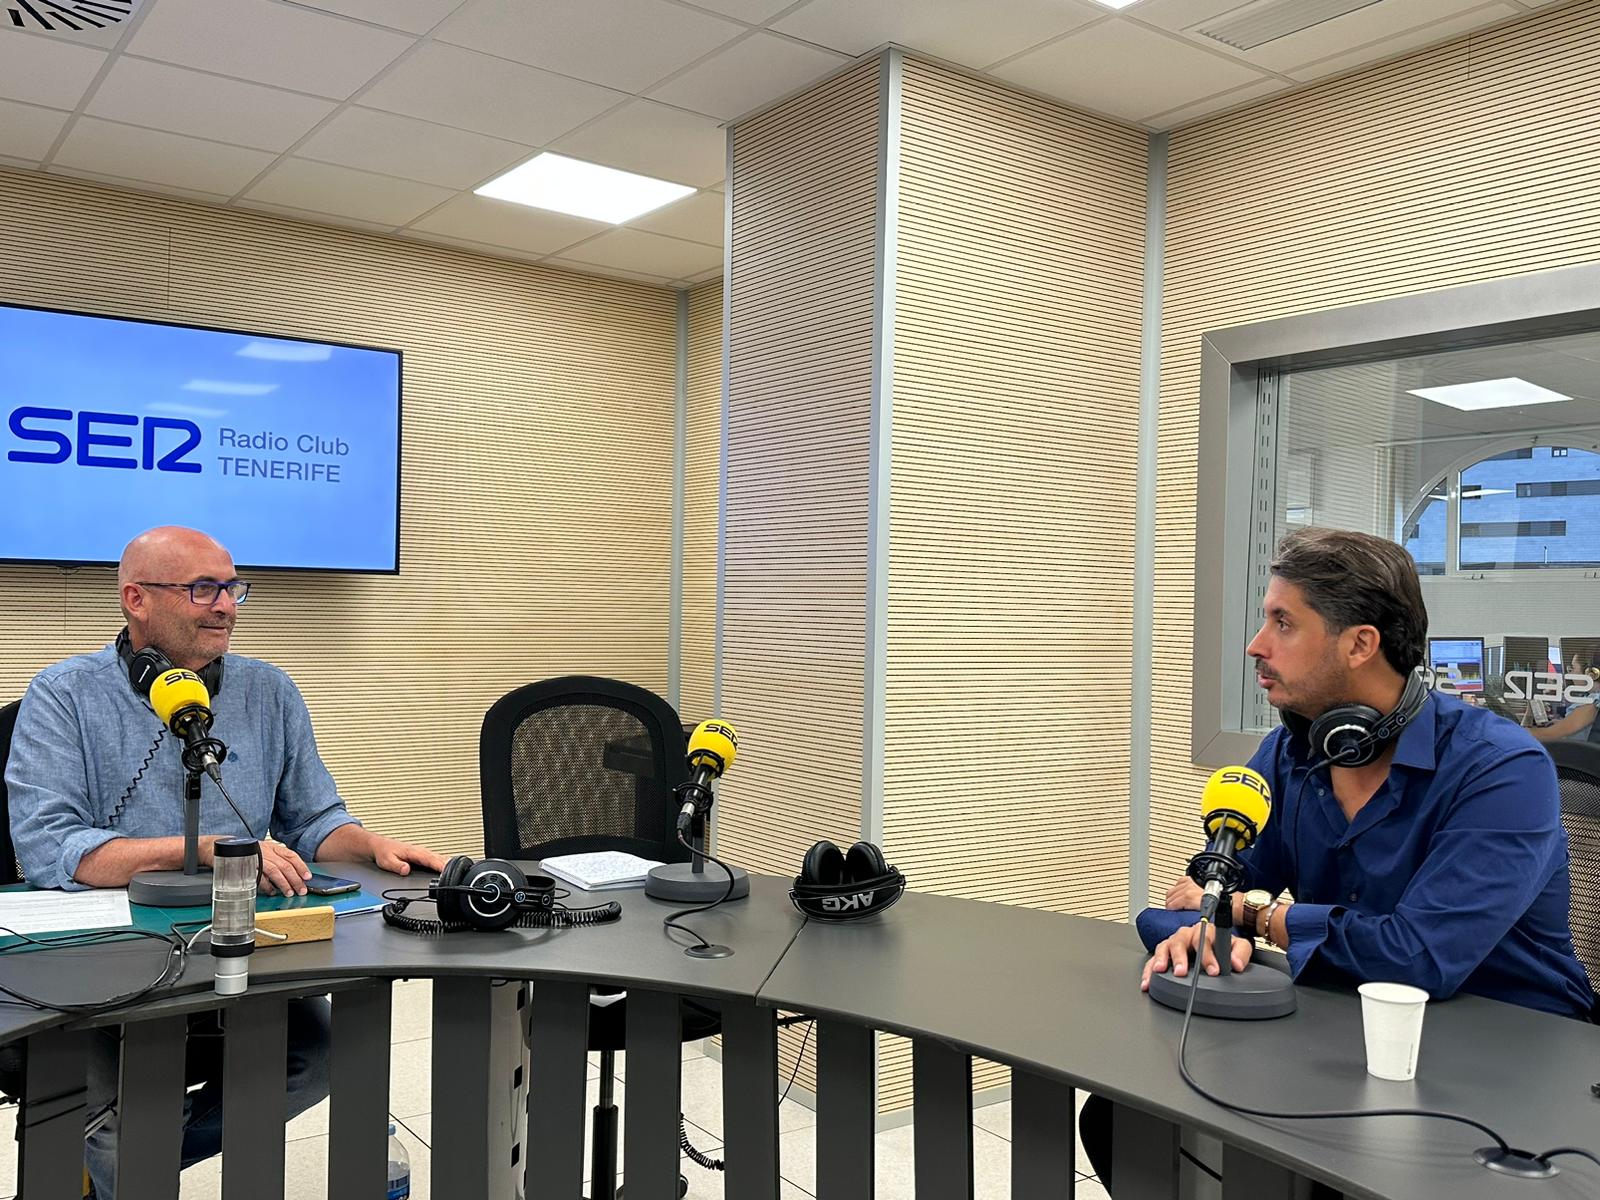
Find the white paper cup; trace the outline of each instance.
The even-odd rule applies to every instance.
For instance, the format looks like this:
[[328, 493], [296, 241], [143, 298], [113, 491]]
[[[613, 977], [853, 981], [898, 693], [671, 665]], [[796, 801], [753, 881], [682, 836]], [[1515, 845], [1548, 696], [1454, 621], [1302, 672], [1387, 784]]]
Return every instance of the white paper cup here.
[[1368, 982], [1360, 985], [1368, 1073], [1381, 1079], [1403, 1081], [1414, 1079], [1428, 992], [1409, 985], [1386, 982]]

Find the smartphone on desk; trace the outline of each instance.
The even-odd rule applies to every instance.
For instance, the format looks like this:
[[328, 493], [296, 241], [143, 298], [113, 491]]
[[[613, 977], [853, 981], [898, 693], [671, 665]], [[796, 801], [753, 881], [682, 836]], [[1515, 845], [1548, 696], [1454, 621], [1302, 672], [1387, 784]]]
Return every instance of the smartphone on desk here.
[[361, 886], [358, 881], [313, 873], [310, 879], [304, 882], [309, 895], [328, 896], [352, 893], [359, 891]]

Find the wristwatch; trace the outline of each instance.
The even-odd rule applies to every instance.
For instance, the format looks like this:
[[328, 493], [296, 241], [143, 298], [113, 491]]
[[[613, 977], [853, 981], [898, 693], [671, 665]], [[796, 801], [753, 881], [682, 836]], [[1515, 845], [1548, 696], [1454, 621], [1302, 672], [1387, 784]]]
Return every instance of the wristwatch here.
[[1272, 902], [1273, 898], [1272, 894], [1263, 889], [1254, 889], [1247, 892], [1243, 899], [1242, 914], [1252, 936], [1260, 936], [1260, 915]]

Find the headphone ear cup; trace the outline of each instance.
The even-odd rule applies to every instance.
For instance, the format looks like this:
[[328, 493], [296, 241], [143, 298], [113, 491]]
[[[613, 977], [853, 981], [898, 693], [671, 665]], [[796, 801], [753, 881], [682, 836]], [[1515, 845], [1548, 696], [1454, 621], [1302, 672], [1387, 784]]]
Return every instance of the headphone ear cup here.
[[505, 929], [514, 924], [520, 914], [514, 898], [517, 891], [527, 887], [526, 878], [519, 868], [505, 860], [484, 859], [470, 865], [461, 881], [461, 887], [492, 889], [493, 895], [459, 894], [463, 915], [474, 928], [489, 931]]
[[846, 882], [858, 884], [878, 880], [889, 873], [889, 868], [879, 847], [867, 841], [858, 841], [847, 851], [845, 862], [845, 872]]
[[801, 878], [802, 883], [824, 886], [836, 886], [845, 882], [846, 864], [844, 855], [832, 841], [822, 840], [814, 844], [807, 853], [802, 863]]
[[172, 662], [162, 651], [152, 645], [131, 654], [127, 661], [129, 680], [137, 694], [148, 699], [153, 681], [164, 672], [172, 669]]
[[436, 882], [437, 891], [435, 892], [436, 910], [441, 921], [453, 924], [463, 923], [468, 919], [461, 901], [461, 894], [451, 889], [461, 886], [464, 878], [473, 865], [473, 860], [468, 856], [460, 855], [450, 859]]
[[1365, 765], [1376, 758], [1383, 744], [1373, 736], [1383, 716], [1368, 705], [1344, 704], [1331, 708], [1312, 721], [1309, 737], [1313, 753], [1339, 766], [1352, 767]]

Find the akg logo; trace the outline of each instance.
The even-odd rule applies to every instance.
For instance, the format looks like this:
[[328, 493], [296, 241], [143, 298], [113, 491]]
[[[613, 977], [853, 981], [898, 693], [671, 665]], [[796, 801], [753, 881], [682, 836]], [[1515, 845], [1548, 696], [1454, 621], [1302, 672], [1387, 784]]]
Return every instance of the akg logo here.
[[1270, 789], [1264, 780], [1260, 778], [1252, 772], [1232, 770], [1222, 773], [1220, 782], [1227, 784], [1242, 784], [1270, 799]]
[[820, 901], [824, 911], [838, 913], [857, 911], [864, 911], [870, 907], [875, 897], [875, 890], [840, 896], [827, 896]]
[[[156, 416], [142, 417], [118, 413], [67, 410], [24, 405], [9, 413], [9, 430], [18, 441], [46, 446], [50, 449], [12, 450], [6, 456], [11, 462], [55, 465], [74, 458], [78, 466], [119, 469], [137, 469], [184, 473], [201, 473], [201, 463], [185, 459], [201, 443], [201, 428], [189, 420]], [[137, 442], [140, 456], [97, 453], [101, 450], [132, 450]], [[107, 432], [107, 428], [126, 429], [126, 433]]]

